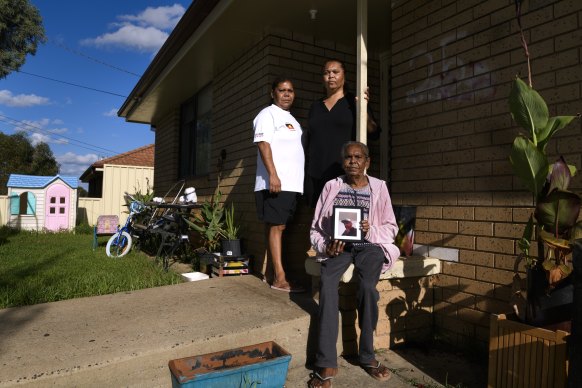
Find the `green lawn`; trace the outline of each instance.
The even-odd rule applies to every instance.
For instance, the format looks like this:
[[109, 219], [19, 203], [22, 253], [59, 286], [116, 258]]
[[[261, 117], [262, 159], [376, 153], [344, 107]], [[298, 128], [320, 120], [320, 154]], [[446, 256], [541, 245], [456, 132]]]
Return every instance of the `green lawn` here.
[[172, 271], [164, 272], [160, 265], [154, 262], [146, 255], [134, 249], [127, 256], [117, 259], [107, 257], [105, 251], [106, 237], [100, 239], [98, 249], [92, 251], [92, 234], [18, 232], [4, 227], [0, 231], [0, 308], [21, 306], [89, 296], [101, 295], [180, 283], [181, 279], [180, 275]]

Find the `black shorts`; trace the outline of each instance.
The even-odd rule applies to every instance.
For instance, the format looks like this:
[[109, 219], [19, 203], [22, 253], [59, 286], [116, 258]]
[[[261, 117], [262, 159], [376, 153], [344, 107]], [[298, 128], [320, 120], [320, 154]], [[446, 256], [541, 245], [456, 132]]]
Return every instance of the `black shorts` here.
[[258, 219], [267, 223], [277, 225], [284, 225], [291, 221], [296, 208], [298, 193], [294, 192], [283, 191], [278, 193], [271, 193], [267, 190], [255, 191], [255, 199]]

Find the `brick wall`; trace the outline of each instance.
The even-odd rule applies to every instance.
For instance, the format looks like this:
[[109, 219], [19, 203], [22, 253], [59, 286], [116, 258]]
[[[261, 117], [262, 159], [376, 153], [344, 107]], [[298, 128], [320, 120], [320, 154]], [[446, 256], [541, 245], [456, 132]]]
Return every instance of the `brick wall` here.
[[[488, 340], [489, 314], [507, 311], [517, 239], [531, 211], [533, 198], [513, 175], [508, 159], [511, 144], [518, 131], [508, 112], [507, 99], [514, 75], [527, 76], [526, 61], [520, 45], [513, 0], [412, 0], [395, 4], [392, 15], [392, 161], [392, 193], [395, 204], [418, 205], [416, 243], [459, 249], [458, 262], [445, 263], [435, 290], [435, 322], [440, 333], [454, 342]], [[534, 86], [548, 102], [551, 114], [574, 114], [582, 111], [580, 96], [582, 83], [581, 40], [582, 2], [570, 0], [533, 0], [524, 3], [522, 22], [531, 52]], [[569, 163], [581, 167], [580, 149], [582, 142], [580, 121], [576, 121], [547, 146], [552, 154], [562, 154]], [[579, 175], [570, 186], [579, 192], [582, 187], [582, 181]]]
[[154, 172], [154, 191], [157, 196], [162, 196], [178, 181], [179, 162], [178, 158], [179, 152], [179, 106], [156, 125], [155, 140], [155, 156], [154, 161], [155, 165]]

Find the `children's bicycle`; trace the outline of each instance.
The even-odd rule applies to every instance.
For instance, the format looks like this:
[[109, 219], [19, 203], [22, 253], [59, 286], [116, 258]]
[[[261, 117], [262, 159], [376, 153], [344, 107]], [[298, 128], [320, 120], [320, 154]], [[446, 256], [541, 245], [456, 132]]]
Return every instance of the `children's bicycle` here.
[[118, 226], [118, 230], [108, 241], [106, 247], [106, 256], [119, 258], [125, 256], [131, 250], [133, 243], [133, 237], [139, 237], [137, 231], [134, 227], [134, 225], [137, 215], [143, 212], [147, 207], [141, 202], [136, 200], [130, 196], [132, 200], [129, 206], [130, 213], [124, 226], [120, 228]]

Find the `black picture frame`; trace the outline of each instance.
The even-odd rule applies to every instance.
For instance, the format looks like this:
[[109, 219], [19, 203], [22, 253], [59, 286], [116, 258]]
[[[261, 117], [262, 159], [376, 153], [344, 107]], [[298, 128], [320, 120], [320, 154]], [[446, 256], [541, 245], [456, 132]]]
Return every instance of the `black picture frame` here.
[[[333, 239], [348, 242], [361, 242], [363, 238], [362, 232], [360, 226], [363, 216], [363, 210], [361, 207], [353, 206], [333, 206]], [[350, 223], [352, 232], [345, 230], [347, 226], [349, 230]]]

